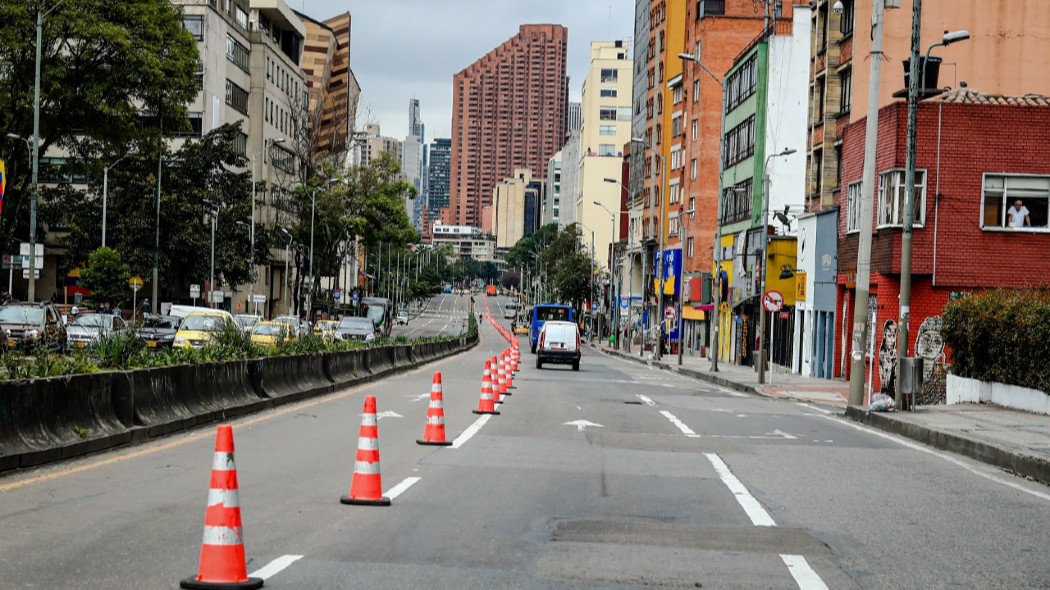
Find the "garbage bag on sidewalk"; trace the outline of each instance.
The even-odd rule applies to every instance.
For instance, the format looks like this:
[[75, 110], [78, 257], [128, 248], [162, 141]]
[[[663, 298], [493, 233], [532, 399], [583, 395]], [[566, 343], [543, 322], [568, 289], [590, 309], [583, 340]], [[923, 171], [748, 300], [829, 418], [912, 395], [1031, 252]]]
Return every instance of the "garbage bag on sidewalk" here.
[[878, 393], [873, 396], [870, 401], [869, 406], [870, 411], [883, 412], [890, 412], [895, 411], [895, 403], [893, 398], [883, 393]]

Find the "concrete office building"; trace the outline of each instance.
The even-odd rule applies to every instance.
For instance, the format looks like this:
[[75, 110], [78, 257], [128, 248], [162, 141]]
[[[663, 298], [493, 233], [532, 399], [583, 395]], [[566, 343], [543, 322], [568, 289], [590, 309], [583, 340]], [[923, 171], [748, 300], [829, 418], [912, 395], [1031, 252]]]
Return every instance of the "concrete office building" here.
[[429, 146], [428, 164], [426, 169], [427, 181], [426, 210], [423, 222], [423, 239], [430, 239], [430, 230], [435, 220], [439, 218], [441, 210], [447, 208], [449, 204], [449, 189], [451, 150], [451, 138], [435, 138]]
[[560, 230], [576, 222], [576, 203], [579, 197], [579, 168], [581, 141], [581, 131], [569, 131], [566, 141], [561, 150], [562, 156], [562, 161], [560, 208], [558, 223]]
[[494, 187], [491, 208], [491, 233], [496, 237], [496, 249], [510, 249], [523, 237], [535, 233], [539, 216], [539, 202], [542, 191], [540, 179], [534, 178], [530, 169], [516, 169], [513, 176], [505, 179]]
[[351, 166], [366, 166], [382, 152], [390, 152], [398, 162], [402, 161], [403, 142], [393, 137], [382, 136], [380, 126], [376, 124], [369, 124], [363, 134], [355, 140], [351, 154]]
[[579, 162], [579, 190], [574, 204], [576, 221], [585, 225], [595, 232], [594, 250], [598, 263], [610, 270], [610, 245], [614, 239], [614, 220], [609, 219], [609, 212], [619, 215], [621, 190], [617, 185], [605, 182], [605, 178], [619, 179], [623, 160], [623, 145], [631, 141], [632, 61], [628, 42], [618, 41], [591, 42], [590, 68], [583, 83], [582, 96], [584, 123], [580, 136], [582, 157]]
[[582, 129], [583, 123], [583, 116], [582, 103], [578, 102], [569, 102], [567, 110], [567, 131], [578, 131]]
[[483, 207], [491, 205], [492, 188], [516, 168], [545, 169], [548, 159], [557, 151], [565, 137], [567, 98], [566, 56], [568, 31], [564, 26], [549, 24], [521, 25], [517, 34], [453, 77], [453, 97], [451, 177], [450, 206], [441, 216], [449, 224], [483, 226]]
[[561, 202], [562, 162], [562, 151], [558, 151], [548, 162], [546, 180], [542, 198], [540, 226], [559, 222]]

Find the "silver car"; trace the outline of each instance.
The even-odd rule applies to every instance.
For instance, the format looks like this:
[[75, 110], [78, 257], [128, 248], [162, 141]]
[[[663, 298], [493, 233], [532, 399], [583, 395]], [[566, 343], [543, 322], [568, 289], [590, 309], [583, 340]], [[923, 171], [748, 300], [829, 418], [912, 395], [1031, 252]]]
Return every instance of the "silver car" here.
[[66, 328], [68, 350], [83, 349], [97, 344], [102, 337], [108, 337], [128, 330], [128, 326], [124, 319], [114, 315], [104, 314], [86, 314], [77, 316]]

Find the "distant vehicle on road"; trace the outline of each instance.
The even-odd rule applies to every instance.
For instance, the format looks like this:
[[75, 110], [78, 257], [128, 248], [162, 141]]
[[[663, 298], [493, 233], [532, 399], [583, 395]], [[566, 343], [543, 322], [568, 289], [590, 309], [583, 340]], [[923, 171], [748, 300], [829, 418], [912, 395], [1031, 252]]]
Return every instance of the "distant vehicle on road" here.
[[210, 345], [218, 334], [228, 326], [237, 326], [231, 314], [222, 310], [210, 310], [206, 312], [192, 312], [183, 319], [173, 341], [173, 348], [198, 348]]
[[181, 319], [173, 316], [151, 315], [145, 315], [143, 323], [137, 332], [138, 338], [145, 343], [146, 347], [151, 349], [172, 347], [173, 342]]
[[373, 342], [376, 338], [374, 325], [370, 319], [366, 317], [345, 317], [340, 320], [335, 332], [337, 340], [354, 340], [366, 342]]
[[497, 287], [494, 285], [490, 285], [486, 286], [486, 295], [491, 296], [493, 296], [497, 295]]
[[364, 317], [371, 319], [377, 336], [389, 336], [391, 332], [394, 321], [393, 303], [389, 298], [375, 297], [366, 297], [361, 300], [363, 313]]
[[504, 319], [511, 319], [515, 318], [518, 314], [520, 307], [517, 303], [507, 303], [504, 307], [503, 315]]
[[262, 321], [256, 323], [251, 330], [250, 335], [251, 342], [256, 345], [269, 346], [275, 346], [280, 343], [286, 341], [296, 338], [297, 334], [294, 333], [295, 328], [290, 324], [286, 322], [266, 321]]
[[262, 319], [261, 316], [246, 314], [239, 314], [234, 316], [234, 320], [242, 330], [247, 334], [251, 333], [254, 325]]
[[396, 318], [396, 325], [407, 325], [409, 321], [409, 313], [407, 309], [402, 309], [398, 311]]
[[530, 340], [530, 350], [535, 353], [541, 329], [546, 321], [561, 321], [574, 322], [574, 312], [572, 307], [564, 304], [550, 303], [544, 303], [533, 306], [531, 315]]
[[67, 327], [68, 350], [87, 348], [97, 344], [103, 337], [107, 337], [128, 331], [128, 325], [122, 318], [108, 314], [94, 314], [79, 314]]
[[27, 351], [37, 346], [46, 347], [56, 352], [63, 352], [67, 344], [66, 329], [55, 306], [50, 304], [38, 304], [23, 302], [12, 302], [0, 308], [0, 329], [3, 335], [3, 343], [7, 349], [19, 349]]
[[579, 371], [582, 353], [579, 328], [574, 322], [564, 321], [547, 321], [541, 330], [536, 350], [536, 368], [541, 370], [544, 363], [561, 364], [571, 364], [573, 371]]

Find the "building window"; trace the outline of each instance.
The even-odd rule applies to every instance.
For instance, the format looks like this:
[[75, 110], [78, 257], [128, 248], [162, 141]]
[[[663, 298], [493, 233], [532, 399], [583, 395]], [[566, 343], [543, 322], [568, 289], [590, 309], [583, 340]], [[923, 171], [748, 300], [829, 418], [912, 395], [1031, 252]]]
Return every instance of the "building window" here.
[[848, 69], [840, 74], [840, 84], [841, 92], [839, 110], [840, 114], [847, 113], [850, 111], [851, 105], [851, 99], [852, 81], [851, 70]]
[[672, 117], [672, 136], [678, 136], [684, 132], [683, 119], [681, 114], [677, 114]]
[[1044, 176], [1010, 175], [985, 175], [984, 180], [982, 222], [983, 228], [1006, 227], [1022, 230], [1029, 228], [1045, 228], [1048, 224], [1048, 208], [1050, 208], [1050, 177]]
[[226, 84], [226, 104], [243, 114], [247, 115], [248, 105], [248, 92], [231, 81], [227, 79]]
[[743, 160], [752, 156], [754, 152], [755, 140], [755, 116], [753, 115], [728, 132], [727, 131], [724, 142], [725, 165], [728, 167], [736, 164]]
[[190, 112], [187, 113], [189, 124], [189, 128], [180, 130], [173, 133], [174, 137], [201, 137], [203, 130], [203, 122], [204, 112]]
[[844, 37], [845, 36], [852, 34], [854, 26], [854, 4], [855, 0], [842, 0], [842, 12], [840, 16], [840, 30]]
[[617, 116], [616, 120], [623, 121], [631, 121], [632, 118], [631, 113], [631, 107], [627, 106], [617, 107]]
[[692, 98], [693, 102], [698, 102], [700, 99], [700, 84], [699, 79], [694, 80], [693, 89], [693, 96]]
[[[879, 201], [878, 226], [902, 226], [904, 222], [905, 184], [905, 170], [892, 170], [880, 175], [879, 182]], [[915, 170], [914, 220], [914, 226], [923, 226], [925, 219], [925, 205], [926, 197], [925, 182], [926, 172], [921, 170]]]
[[697, 176], [697, 161], [695, 158], [691, 160], [690, 167], [690, 179], [695, 180]]
[[273, 146], [272, 144], [270, 153], [271, 165], [283, 171], [290, 173], [294, 173], [294, 157], [293, 153], [279, 146]]
[[603, 121], [613, 121], [617, 120], [617, 112], [616, 107], [601, 107], [599, 110], [599, 119]]
[[696, 20], [699, 20], [705, 16], [712, 15], [725, 15], [725, 0], [697, 0]]
[[690, 236], [687, 240], [687, 257], [691, 259], [694, 255], [694, 238]]
[[227, 58], [246, 73], [249, 72], [249, 50], [230, 35], [227, 35]]
[[600, 135], [605, 136], [612, 136], [616, 135], [617, 129], [616, 125], [600, 125]]
[[849, 185], [847, 192], [847, 201], [846, 229], [847, 233], [855, 232], [859, 231], [859, 215], [862, 183], [858, 182]]
[[749, 179], [733, 186], [725, 188], [723, 192], [721, 212], [722, 218], [721, 223], [726, 224], [749, 219], [751, 215], [752, 200], [753, 196], [752, 189], [753, 183]]
[[731, 111], [755, 93], [757, 89], [758, 67], [757, 53], [751, 57], [739, 68], [729, 76], [725, 83], [727, 104], [726, 105], [727, 112]]
[[600, 91], [600, 97], [605, 98], [613, 98], [617, 97], [618, 93], [616, 88], [601, 88]]
[[247, 147], [248, 137], [245, 133], [241, 133], [233, 139], [232, 143], [232, 147], [235, 152], [246, 157], [247, 153]]
[[613, 68], [604, 68], [600, 70], [600, 81], [603, 83], [613, 82], [617, 82], [618, 78], [618, 70]]
[[235, 13], [236, 11], [236, 21], [242, 28], [247, 29], [248, 27], [248, 16], [244, 9], [240, 6], [236, 6]]
[[599, 144], [599, 148], [598, 153], [599, 156], [616, 156], [616, 150], [615, 145], [611, 144]]
[[694, 119], [691, 124], [691, 128], [692, 138], [694, 141], [698, 139], [698, 119]]
[[187, 31], [198, 41], [204, 41], [204, 19], [203, 15], [184, 15], [183, 20], [183, 28]]

